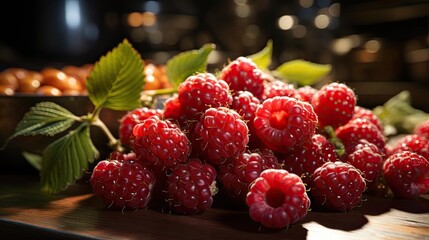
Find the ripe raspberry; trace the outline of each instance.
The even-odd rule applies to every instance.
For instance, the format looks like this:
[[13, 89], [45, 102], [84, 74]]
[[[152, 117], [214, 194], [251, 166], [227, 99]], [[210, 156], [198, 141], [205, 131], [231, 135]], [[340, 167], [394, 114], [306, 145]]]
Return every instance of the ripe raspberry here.
[[364, 178], [367, 184], [368, 185], [376, 181], [381, 171], [382, 166], [384, 157], [384, 155], [377, 146], [371, 143], [364, 139], [360, 139], [357, 143], [354, 148], [347, 157], [347, 162], [349, 163], [361, 171]]
[[416, 198], [423, 194], [429, 192], [429, 161], [422, 156], [416, 153], [408, 151], [402, 151], [389, 156], [384, 163], [383, 168], [383, 172], [388, 185], [396, 197], [407, 198]]
[[296, 97], [296, 91], [295, 87], [291, 84], [289, 84], [280, 80], [275, 80], [273, 81], [267, 82], [265, 83], [265, 87], [262, 97], [261, 95], [261, 99], [262, 101], [278, 96]]
[[258, 107], [255, 114], [254, 125], [258, 136], [264, 143], [267, 147], [275, 151], [282, 152], [286, 152], [309, 141], [315, 132], [317, 124], [317, 117], [310, 104], [290, 97], [276, 97], [266, 100]]
[[409, 151], [414, 152], [426, 158], [427, 159], [429, 159], [429, 139], [426, 138], [420, 135], [414, 134], [406, 134], [408, 135], [404, 135], [398, 139], [396, 143], [391, 147], [390, 152], [392, 154], [404, 151]]
[[180, 164], [175, 167], [168, 179], [167, 185], [168, 185], [167, 195], [166, 199], [172, 211], [182, 214], [196, 214], [204, 212], [207, 208], [211, 207], [213, 200], [212, 196], [217, 192], [216, 183], [216, 171], [210, 164], [203, 164], [199, 159], [190, 159], [188, 163], [184, 164]]
[[336, 128], [347, 123], [352, 117], [354, 113], [354, 109], [356, 104], [356, 97], [354, 91], [346, 85], [342, 83], [333, 82], [323, 86], [313, 97], [311, 102], [318, 117], [319, 121], [319, 125], [322, 129], [326, 126], [331, 126], [334, 128]]
[[198, 120], [200, 116], [204, 113], [204, 111], [210, 107], [229, 107], [232, 101], [232, 97], [229, 91], [228, 85], [225, 81], [217, 79], [213, 74], [207, 73], [201, 73], [189, 77], [178, 86], [178, 95], [179, 101], [182, 107], [183, 113], [188, 119], [194, 119]]
[[151, 171], [143, 167], [138, 162], [130, 161], [103, 160], [96, 165], [92, 173], [90, 180], [91, 185], [95, 194], [104, 201], [107, 206], [119, 209], [132, 209], [145, 208], [150, 201], [153, 187], [155, 183], [155, 177]]
[[174, 121], [181, 125], [186, 120], [186, 116], [184, 115], [182, 106], [180, 103], [177, 95], [176, 95], [167, 99], [164, 104], [164, 110], [163, 108], [164, 118], [166, 119], [174, 122]]
[[265, 75], [263, 71], [259, 69], [255, 63], [250, 58], [242, 57], [238, 57], [237, 59], [231, 62], [225, 67], [221, 71], [219, 78], [225, 81], [230, 86], [231, 90], [236, 92], [241, 91], [248, 91], [252, 93], [255, 97], [260, 98], [264, 90]]
[[119, 134], [120, 139], [121, 143], [127, 146], [132, 147], [133, 143], [131, 142], [133, 141], [132, 137], [133, 137], [132, 133], [134, 126], [151, 116], [155, 115], [161, 117], [163, 116], [163, 111], [159, 109], [151, 109], [144, 107], [140, 108], [138, 108], [127, 113], [120, 119]]
[[366, 187], [365, 181], [358, 170], [350, 164], [338, 161], [336, 162], [327, 162], [313, 172], [313, 185], [310, 192], [311, 196], [314, 197], [315, 203], [318, 205], [323, 206], [329, 209], [337, 211], [347, 211], [356, 207], [361, 201], [363, 193]]
[[262, 172], [260, 176], [251, 184], [249, 192], [246, 198], [246, 202], [249, 207], [249, 215], [254, 221], [259, 222], [264, 226], [270, 228], [284, 228], [291, 224], [294, 224], [306, 216], [310, 206], [310, 200], [307, 195], [305, 186], [301, 180], [296, 174], [290, 173], [282, 169], [267, 169]]
[[333, 144], [330, 142], [323, 136], [319, 134], [314, 134], [309, 141], [305, 144], [294, 149], [290, 153], [279, 155], [279, 161], [283, 166], [284, 169], [301, 177], [304, 183], [309, 184], [311, 180], [311, 176], [316, 169], [324, 164], [325, 162], [330, 161], [334, 162], [338, 159]]
[[371, 143], [375, 145], [380, 149], [383, 154], [386, 152], [386, 138], [382, 132], [373, 124], [369, 120], [357, 118], [350, 121], [346, 124], [340, 127], [335, 130], [335, 135], [340, 139], [344, 146], [346, 151], [346, 156], [351, 153], [356, 145], [360, 139], [364, 139]]
[[356, 106], [354, 110], [354, 113], [352, 119], [360, 118], [362, 119], [366, 119], [370, 121], [372, 123], [382, 132], [383, 132], [383, 127], [381, 121], [378, 117], [378, 116], [374, 114], [374, 112], [369, 109], [360, 106]]
[[416, 125], [416, 127], [414, 129], [413, 133], [420, 135], [428, 139], [429, 139], [429, 120], [426, 120]]
[[296, 97], [301, 100], [306, 102], [311, 103], [312, 98], [318, 90], [310, 86], [306, 85], [307, 86], [300, 87], [296, 89]]
[[220, 165], [219, 178], [229, 198], [235, 203], [241, 205], [245, 205], [245, 200], [249, 189], [249, 185], [258, 177], [259, 177], [262, 171], [268, 169], [279, 169], [280, 167], [277, 158], [271, 150], [266, 149], [261, 152], [260, 151], [246, 152], [241, 154], [230, 163]]
[[148, 118], [141, 123], [136, 125], [133, 130], [134, 139], [134, 150], [138, 160], [160, 169], [171, 168], [178, 164], [186, 161], [191, 151], [190, 143], [187, 137], [178, 126], [167, 120], [162, 120], [157, 116], [153, 116]]
[[108, 160], [126, 161], [137, 161], [137, 158], [135, 153], [134, 152], [126, 153], [115, 151], [114, 151], [110, 153]]
[[210, 164], [219, 165], [236, 157], [243, 152], [244, 152], [249, 141], [248, 133], [248, 127], [237, 112], [231, 109], [223, 107], [216, 108], [208, 108], [195, 127], [195, 132], [197, 136], [197, 142], [198, 146], [207, 158], [207, 160]]

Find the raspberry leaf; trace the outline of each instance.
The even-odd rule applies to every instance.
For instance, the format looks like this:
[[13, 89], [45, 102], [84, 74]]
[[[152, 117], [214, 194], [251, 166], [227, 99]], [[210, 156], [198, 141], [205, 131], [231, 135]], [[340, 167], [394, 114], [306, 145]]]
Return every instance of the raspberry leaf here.
[[273, 49], [272, 45], [272, 40], [269, 40], [267, 43], [266, 47], [259, 52], [251, 55], [249, 56], [248, 57], [253, 60], [253, 61], [260, 69], [264, 70], [268, 70], [269, 66], [271, 65], [272, 53]]
[[42, 167], [42, 164], [43, 156], [36, 154], [24, 151], [22, 154], [27, 161], [36, 169], [40, 171]]
[[315, 83], [330, 72], [332, 67], [328, 64], [319, 64], [299, 59], [295, 60], [289, 61], [282, 64], [273, 71], [290, 82], [294, 82], [301, 86], [310, 85]]
[[188, 77], [196, 73], [206, 72], [208, 57], [211, 51], [215, 49], [215, 44], [206, 44], [198, 50], [192, 50], [181, 53], [173, 57], [168, 61], [166, 65], [167, 71], [167, 76], [175, 88], [176, 88]]
[[57, 193], [63, 190], [82, 176], [83, 172], [87, 170], [89, 163], [93, 162], [95, 158], [98, 158], [99, 153], [91, 141], [89, 127], [86, 123], [83, 123], [75, 129], [71, 131], [66, 135], [51, 143], [43, 152], [43, 158], [41, 172], [41, 177], [42, 191], [49, 193]]
[[53, 136], [66, 130], [71, 127], [74, 122], [80, 120], [80, 118], [76, 116], [66, 109], [52, 102], [41, 102], [32, 107], [29, 112], [27, 112], [23, 118], [18, 124], [15, 130], [15, 133], [9, 137], [3, 147], [4, 148], [10, 140], [16, 137], [21, 136], [33, 136], [38, 135]]
[[104, 56], [94, 65], [94, 69], [89, 76], [87, 82], [87, 87], [90, 99], [97, 109], [102, 107], [117, 110], [131, 110], [140, 106], [140, 94], [143, 89], [144, 81], [143, 67], [143, 62], [139, 54], [126, 39], [111, 51]]

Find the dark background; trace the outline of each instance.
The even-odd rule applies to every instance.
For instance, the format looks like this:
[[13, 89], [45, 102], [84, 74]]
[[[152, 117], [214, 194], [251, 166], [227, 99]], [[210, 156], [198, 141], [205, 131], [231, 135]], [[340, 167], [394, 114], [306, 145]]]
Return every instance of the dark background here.
[[22, 67], [37, 70], [47, 66], [81, 65], [94, 62], [124, 39], [128, 39], [144, 58], [149, 58], [159, 63], [164, 63], [172, 56], [181, 51], [199, 48], [205, 43], [211, 42], [216, 44], [216, 52], [210, 62], [211, 66], [218, 67], [235, 57], [254, 53], [262, 49], [270, 38], [274, 44], [273, 68], [285, 61], [300, 58], [315, 62], [333, 64], [332, 79], [347, 83], [355, 89], [361, 105], [371, 107], [381, 104], [389, 98], [403, 90], [410, 90], [415, 106], [429, 112], [426, 96], [429, 89], [429, 1], [403, 0], [356, 0], [342, 1], [320, 0], [271, 1], [237, 0], [199, 1], [195, 0], [173, 1], [66, 0], [52, 1], [45, 0], [33, 1], [15, 0], [4, 3], [0, 10], [0, 70], [9, 67]]

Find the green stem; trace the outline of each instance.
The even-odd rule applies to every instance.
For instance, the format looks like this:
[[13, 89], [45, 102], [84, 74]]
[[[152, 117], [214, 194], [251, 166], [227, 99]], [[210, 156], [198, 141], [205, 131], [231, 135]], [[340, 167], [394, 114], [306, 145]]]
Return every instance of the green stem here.
[[336, 152], [339, 157], [341, 157], [345, 154], [346, 154], [344, 145], [343, 144], [339, 138], [335, 135], [335, 131], [332, 126], [326, 126], [324, 129], [325, 133], [327, 133], [328, 134], [330, 138], [329, 137], [330, 142], [334, 145], [335, 149]]
[[105, 134], [107, 137], [109, 141], [108, 146], [109, 144], [109, 147], [116, 151], [122, 152], [124, 150], [120, 143], [118, 139], [115, 138], [108, 128], [105, 124], [103, 124], [105, 123], [98, 118], [94, 121], [93, 120], [92, 125], [99, 127]]
[[142, 95], [148, 95], [154, 97], [161, 95], [163, 95], [172, 94], [177, 92], [177, 88], [163, 88], [165, 89], [149, 90], [143, 91]]

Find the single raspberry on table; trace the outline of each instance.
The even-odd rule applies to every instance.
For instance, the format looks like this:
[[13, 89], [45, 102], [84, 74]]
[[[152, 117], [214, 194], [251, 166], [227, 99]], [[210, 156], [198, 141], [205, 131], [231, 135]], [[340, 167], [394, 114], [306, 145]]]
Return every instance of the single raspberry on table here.
[[275, 80], [271, 81], [266, 81], [264, 91], [260, 99], [263, 101], [267, 99], [268, 99], [279, 96], [296, 97], [297, 92], [294, 86], [294, 85], [285, 82], [280, 80]]
[[171, 210], [176, 213], [183, 214], [196, 214], [204, 212], [207, 209], [212, 206], [213, 200], [213, 195], [217, 194], [216, 179], [217, 174], [215, 168], [208, 164], [203, 164], [199, 159], [193, 158], [188, 161], [190, 162], [177, 165], [173, 170], [169, 176], [167, 182], [166, 200]]
[[103, 160], [98, 163], [93, 170], [90, 180], [91, 185], [95, 194], [104, 201], [107, 206], [118, 209], [132, 209], [145, 208], [148, 204], [152, 195], [152, 190], [155, 184], [155, 177], [152, 172], [137, 162], [133, 161]]
[[412, 132], [418, 135], [422, 136], [428, 139], [429, 139], [429, 119], [427, 120], [422, 122], [416, 125], [416, 126]]
[[429, 192], [429, 161], [422, 156], [414, 152], [407, 151], [403, 151], [390, 155], [383, 164], [383, 171], [386, 182], [396, 197], [403, 198], [416, 198], [423, 194]]
[[138, 108], [131, 111], [127, 113], [120, 119], [119, 134], [120, 139], [121, 143], [127, 146], [132, 147], [133, 143], [131, 142], [133, 141], [132, 137], [133, 137], [132, 133], [134, 126], [151, 116], [155, 115], [161, 117], [163, 116], [163, 111], [159, 109], [152, 109], [145, 107], [141, 107], [143, 108]]
[[326, 126], [332, 126], [334, 129], [338, 127], [347, 123], [352, 117], [354, 113], [354, 109], [356, 105], [356, 97], [354, 91], [346, 85], [342, 83], [333, 82], [323, 86], [313, 97], [311, 102], [318, 117], [319, 121], [319, 125], [322, 129]]
[[136, 125], [133, 130], [134, 140], [133, 148], [137, 156], [137, 160], [150, 165], [161, 170], [171, 168], [180, 163], [187, 161], [191, 151], [191, 145], [185, 133], [175, 124], [167, 120], [163, 120], [156, 116], [152, 116], [143, 121], [143, 122]]
[[231, 161], [234, 158], [245, 151], [249, 140], [249, 131], [246, 124], [235, 110], [223, 107], [219, 107], [217, 108], [211, 108], [207, 109], [200, 119], [195, 128], [197, 146], [203, 153], [209, 163], [215, 165], [219, 165], [225, 162]]
[[370, 121], [372, 123], [382, 132], [383, 132], [383, 126], [378, 116], [374, 114], [375, 113], [371, 110], [360, 106], [356, 106], [354, 110], [354, 113], [352, 119], [358, 119], [356, 118], [366, 119]]
[[380, 174], [382, 169], [382, 165], [384, 160], [384, 155], [382, 151], [375, 145], [371, 143], [364, 139], [360, 139], [354, 147], [350, 152], [347, 157], [347, 162], [349, 163], [361, 171], [364, 178], [368, 186], [369, 185], [375, 182]]
[[353, 209], [361, 203], [362, 197], [362, 193], [366, 190], [366, 185], [365, 181], [358, 170], [350, 164], [338, 161], [334, 162], [326, 162], [321, 167], [317, 168], [313, 174], [313, 184], [311, 187], [310, 193], [314, 200], [315, 204], [325, 207], [328, 209], [336, 211], [347, 211]]
[[219, 179], [229, 198], [233, 202], [239, 205], [245, 205], [245, 200], [251, 183], [260, 176], [261, 172], [267, 169], [279, 169], [280, 167], [277, 158], [271, 150], [266, 149], [261, 151], [257, 150], [240, 154], [239, 156], [229, 163], [220, 165], [219, 168]]
[[266, 100], [258, 107], [255, 114], [254, 125], [257, 135], [268, 148], [278, 152], [287, 152], [298, 146], [302, 145], [311, 139], [316, 130], [317, 124], [317, 116], [314, 111], [312, 106], [308, 103], [289, 97], [276, 97]]
[[245, 57], [240, 56], [236, 59], [223, 68], [220, 73], [219, 78], [225, 81], [230, 87], [230, 89], [236, 92], [239, 91], [248, 91], [252, 93], [255, 97], [260, 98], [264, 90], [265, 74], [253, 61], [252, 59]]
[[307, 194], [305, 186], [300, 177], [283, 169], [267, 169], [262, 172], [260, 176], [251, 184], [249, 192], [246, 198], [246, 202], [249, 208], [249, 215], [254, 221], [259, 222], [264, 226], [270, 228], [285, 228], [288, 226], [297, 222], [306, 216], [310, 206], [310, 200]]
[[178, 88], [178, 97], [180, 104], [182, 107], [183, 114], [188, 119], [198, 119], [204, 112], [206, 110], [211, 107], [229, 107], [232, 101], [232, 98], [228, 84], [223, 80], [218, 80], [212, 73], [199, 73], [199, 74], [188, 77], [185, 81], [180, 84]]
[[295, 148], [288, 153], [278, 155], [279, 161], [285, 170], [296, 174], [301, 177], [304, 183], [309, 184], [311, 180], [311, 176], [316, 169], [324, 164], [324, 163], [329, 161], [334, 162], [338, 159], [333, 144], [322, 135], [318, 134], [314, 134], [308, 142], [301, 146]]
[[426, 158], [427, 159], [429, 159], [429, 139], [417, 134], [407, 134], [400, 137], [399, 138], [390, 149], [390, 154], [392, 154], [404, 151], [409, 151], [414, 152]]

